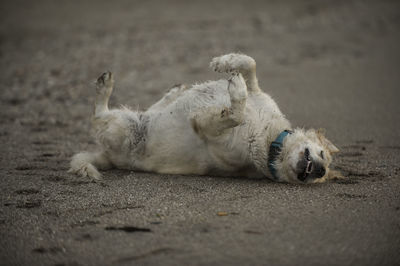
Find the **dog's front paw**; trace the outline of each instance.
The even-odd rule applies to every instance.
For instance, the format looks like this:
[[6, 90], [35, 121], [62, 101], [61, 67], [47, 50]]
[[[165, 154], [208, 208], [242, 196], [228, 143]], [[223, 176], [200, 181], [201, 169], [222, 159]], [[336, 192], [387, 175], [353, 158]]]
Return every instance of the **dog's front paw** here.
[[111, 72], [108, 71], [104, 73], [97, 79], [96, 84], [97, 89], [98, 93], [103, 93], [101, 92], [106, 91], [112, 88], [114, 84], [114, 80], [113, 75]]
[[232, 68], [234, 67], [229, 64], [228, 65], [228, 61], [225, 54], [225, 56], [222, 56], [213, 58], [211, 62], [210, 63], [210, 67], [215, 71], [221, 73], [226, 72], [228, 73], [233, 71], [234, 69]]
[[254, 59], [248, 56], [241, 54], [229, 54], [225, 55], [213, 58], [211, 62], [210, 61], [210, 66], [214, 71], [222, 73], [223, 72], [229, 73], [234, 72], [248, 71], [256, 69], [255, 68], [256, 64]]

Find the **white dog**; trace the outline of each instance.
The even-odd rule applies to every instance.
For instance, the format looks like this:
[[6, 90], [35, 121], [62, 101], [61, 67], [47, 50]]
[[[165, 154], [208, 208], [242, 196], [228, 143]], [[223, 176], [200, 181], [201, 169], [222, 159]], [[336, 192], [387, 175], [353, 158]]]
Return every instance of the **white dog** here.
[[339, 151], [320, 131], [297, 129], [292, 130], [290, 124], [271, 97], [261, 91], [256, 78], [256, 64], [253, 58], [240, 54], [229, 54], [213, 59], [210, 65], [215, 71], [231, 73], [230, 80], [210, 81], [187, 88], [182, 85], [174, 87], [159, 101], [144, 112], [136, 112], [126, 108], [109, 110], [108, 101], [113, 89], [113, 75], [109, 72], [103, 74], [97, 81], [97, 92], [92, 126], [94, 135], [100, 147], [100, 151], [78, 153], [72, 158], [70, 171], [82, 176], [100, 180], [101, 174], [97, 171], [114, 167], [168, 174], [185, 174], [239, 176], [258, 177], [265, 176], [276, 181], [298, 183], [322, 182], [334, 173], [327, 168], [331, 162], [331, 154]]

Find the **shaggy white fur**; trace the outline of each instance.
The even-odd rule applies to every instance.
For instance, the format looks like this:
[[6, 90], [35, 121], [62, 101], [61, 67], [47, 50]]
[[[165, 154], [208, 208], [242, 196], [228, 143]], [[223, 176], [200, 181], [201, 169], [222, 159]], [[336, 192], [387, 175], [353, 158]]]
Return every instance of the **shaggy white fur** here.
[[[159, 101], [144, 112], [136, 112], [125, 108], [108, 110], [108, 100], [112, 91], [114, 82], [112, 73], [106, 72], [97, 80], [97, 91], [94, 116], [92, 122], [92, 131], [101, 149], [97, 152], [84, 152], [76, 154], [71, 161], [71, 172], [94, 179], [100, 179], [101, 175], [97, 170], [108, 169], [113, 167], [170, 174], [227, 175], [231, 176], [272, 177], [268, 167], [268, 154], [270, 145], [283, 130], [292, 128], [290, 124], [271, 97], [260, 90], [256, 76], [256, 63], [253, 58], [240, 54], [230, 54], [212, 59], [210, 65], [215, 71], [232, 73], [228, 80], [211, 81], [189, 87], [183, 85], [174, 87]], [[339, 150], [323, 136], [322, 131], [295, 129], [283, 140], [283, 147], [275, 162], [277, 181], [303, 183], [324, 181], [331, 174], [328, 168], [331, 161], [331, 154]]]

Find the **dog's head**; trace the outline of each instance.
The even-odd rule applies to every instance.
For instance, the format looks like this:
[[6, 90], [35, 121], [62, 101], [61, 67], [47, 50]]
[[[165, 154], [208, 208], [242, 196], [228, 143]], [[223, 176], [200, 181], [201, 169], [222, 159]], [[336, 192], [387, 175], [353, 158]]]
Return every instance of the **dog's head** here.
[[325, 177], [328, 173], [330, 164], [332, 160], [332, 154], [338, 152], [338, 148], [329, 141], [324, 135], [324, 131], [311, 129], [306, 131], [302, 129], [295, 129], [293, 133], [287, 136], [283, 142], [282, 150], [276, 159], [274, 163], [276, 174], [280, 181], [294, 183], [311, 183], [316, 182]]

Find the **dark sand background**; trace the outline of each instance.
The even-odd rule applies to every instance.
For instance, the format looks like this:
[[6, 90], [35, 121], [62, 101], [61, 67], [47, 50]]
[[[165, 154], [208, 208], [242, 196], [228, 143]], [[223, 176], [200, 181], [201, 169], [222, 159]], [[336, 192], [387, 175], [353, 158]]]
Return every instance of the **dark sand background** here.
[[[2, 1], [0, 5], [0, 67], [1, 71], [0, 118], [0, 264], [7, 265], [393, 265], [400, 263], [400, 104], [400, 55], [399, 46], [400, 24], [400, 1], [162, 1]], [[75, 152], [95, 148], [88, 134], [94, 95], [93, 81], [106, 69], [115, 72], [116, 85], [110, 105], [124, 104], [144, 110], [161, 97], [173, 84], [222, 78], [207, 67], [211, 57], [238, 50], [257, 59], [259, 78], [262, 88], [273, 96], [295, 126], [326, 128], [328, 136], [343, 151], [335, 158], [334, 166], [348, 176], [347, 180], [319, 185], [298, 185], [278, 184], [263, 180], [190, 176], [172, 176], [117, 170], [104, 172], [104, 182], [92, 183], [67, 173], [69, 159]], [[218, 211], [227, 212], [228, 216], [217, 216]]]

